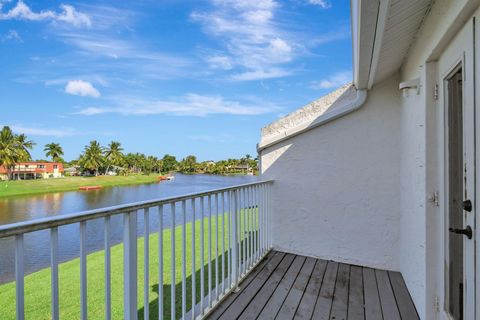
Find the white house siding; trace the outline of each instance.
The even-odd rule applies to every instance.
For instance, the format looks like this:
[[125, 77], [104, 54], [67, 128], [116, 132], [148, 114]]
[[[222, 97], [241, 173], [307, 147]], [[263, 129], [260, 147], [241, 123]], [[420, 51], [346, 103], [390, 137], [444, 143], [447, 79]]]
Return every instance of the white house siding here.
[[398, 90], [398, 79], [391, 78], [370, 90], [366, 103], [361, 109], [337, 120], [270, 147], [262, 151], [261, 156], [263, 178], [275, 180], [273, 196], [273, 242], [276, 249], [284, 250], [343, 262], [397, 270], [399, 265], [397, 254], [399, 237], [400, 201], [399, 187], [400, 161], [400, 94]]

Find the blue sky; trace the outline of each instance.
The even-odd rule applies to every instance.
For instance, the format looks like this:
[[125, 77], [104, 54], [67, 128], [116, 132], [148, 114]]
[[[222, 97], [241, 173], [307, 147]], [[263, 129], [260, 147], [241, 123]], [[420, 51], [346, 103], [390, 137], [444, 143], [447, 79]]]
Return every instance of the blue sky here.
[[284, 1], [262, 0], [235, 1], [230, 0], [190, 1], [175, 0], [151, 1], [34, 1], [0, 0], [0, 111], [0, 125], [10, 125], [15, 131], [26, 134], [38, 144], [32, 154], [34, 158], [43, 158], [43, 144], [57, 141], [63, 146], [66, 160], [75, 159], [89, 141], [95, 139], [105, 145], [112, 140], [121, 141], [126, 152], [141, 152], [158, 156], [169, 153], [181, 158], [189, 154], [196, 154], [200, 160], [240, 157], [247, 153], [255, 155], [261, 127], [350, 81], [352, 64], [349, 7], [349, 0], [296, 0]]

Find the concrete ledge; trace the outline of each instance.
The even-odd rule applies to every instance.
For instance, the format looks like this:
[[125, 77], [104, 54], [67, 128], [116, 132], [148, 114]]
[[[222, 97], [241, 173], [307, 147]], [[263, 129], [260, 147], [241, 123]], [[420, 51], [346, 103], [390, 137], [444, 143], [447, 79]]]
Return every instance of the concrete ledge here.
[[360, 108], [365, 102], [367, 95], [367, 90], [357, 90], [352, 84], [348, 84], [325, 96], [263, 128], [261, 140], [257, 147], [259, 153], [266, 148], [322, 125], [348, 114]]

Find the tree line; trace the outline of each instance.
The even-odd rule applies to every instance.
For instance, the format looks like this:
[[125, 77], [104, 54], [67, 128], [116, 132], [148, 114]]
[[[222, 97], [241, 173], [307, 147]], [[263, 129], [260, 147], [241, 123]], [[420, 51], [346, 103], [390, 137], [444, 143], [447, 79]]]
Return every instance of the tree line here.
[[[142, 174], [179, 172], [191, 174], [198, 173], [221, 174], [244, 174], [248, 173], [257, 174], [258, 159], [254, 159], [248, 154], [239, 159], [231, 159], [216, 161], [208, 161], [198, 162], [196, 156], [190, 155], [178, 161], [175, 156], [166, 154], [161, 158], [141, 153], [125, 153], [120, 142], [114, 141], [103, 147], [98, 141], [93, 140], [86, 146], [78, 158], [66, 163], [63, 158], [64, 154], [62, 146], [54, 142], [46, 144], [43, 149], [47, 158], [54, 162], [60, 162], [69, 167], [78, 168], [78, 172], [98, 175], [114, 173], [123, 175], [143, 173]], [[6, 125], [0, 132], [0, 166], [6, 168], [9, 177], [14, 168], [16, 163], [32, 161], [30, 152], [36, 144], [23, 134], [16, 134]]]

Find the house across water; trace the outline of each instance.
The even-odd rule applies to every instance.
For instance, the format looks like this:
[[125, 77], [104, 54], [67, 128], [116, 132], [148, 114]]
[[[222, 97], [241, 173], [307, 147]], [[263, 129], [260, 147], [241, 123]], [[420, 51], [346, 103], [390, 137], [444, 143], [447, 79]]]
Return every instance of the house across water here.
[[10, 174], [11, 179], [37, 179], [58, 178], [64, 176], [64, 168], [62, 163], [58, 162], [20, 162], [15, 165], [11, 170], [7, 170], [4, 166], [0, 166], [0, 180], [6, 180]]

